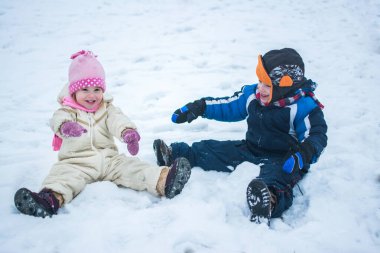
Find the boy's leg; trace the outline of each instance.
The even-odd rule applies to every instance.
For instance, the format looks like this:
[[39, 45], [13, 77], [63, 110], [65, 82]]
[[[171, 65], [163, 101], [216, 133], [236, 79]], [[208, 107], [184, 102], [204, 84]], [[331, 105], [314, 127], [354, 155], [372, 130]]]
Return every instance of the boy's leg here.
[[190, 147], [187, 143], [179, 142], [170, 144], [173, 159], [180, 157], [184, 157], [188, 159], [192, 167], [200, 167], [204, 170], [208, 171], [209, 170], [228, 172], [235, 170], [238, 165], [245, 161], [247, 161], [255, 163], [257, 159], [250, 153], [246, 145], [243, 141], [226, 141], [206, 140], [198, 142], [194, 142]]
[[[254, 181], [259, 181], [263, 182], [269, 191], [270, 195], [272, 195], [270, 199], [272, 200], [270, 213], [272, 218], [276, 218], [281, 217], [282, 213], [288, 209], [292, 205], [293, 199], [293, 188], [303, 177], [305, 173], [300, 171], [295, 171], [290, 174], [286, 173], [282, 168], [282, 159], [277, 159], [273, 160], [269, 159], [262, 165], [260, 171], [260, 175]], [[249, 200], [248, 191], [247, 193], [248, 202]]]

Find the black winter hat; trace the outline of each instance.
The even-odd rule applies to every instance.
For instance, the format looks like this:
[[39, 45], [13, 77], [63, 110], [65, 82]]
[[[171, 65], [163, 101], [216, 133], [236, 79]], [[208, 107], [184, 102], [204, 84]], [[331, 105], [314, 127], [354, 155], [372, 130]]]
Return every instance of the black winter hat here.
[[276, 50], [272, 50], [268, 52], [263, 56], [259, 55], [258, 60], [258, 64], [256, 69], [256, 73], [260, 81], [271, 87], [270, 88], [270, 97], [269, 102], [277, 101], [288, 96], [301, 87], [306, 79], [304, 76], [304, 63], [301, 57], [294, 49], [287, 48]]
[[280, 86], [280, 81], [283, 76], [288, 76], [292, 79], [293, 83], [296, 83], [302, 81], [304, 77], [304, 73], [305, 69], [304, 67], [304, 63], [301, 57], [295, 49], [289, 48], [285, 48], [277, 50], [272, 50], [268, 52], [262, 57], [263, 61], [264, 67], [270, 78], [274, 86]]

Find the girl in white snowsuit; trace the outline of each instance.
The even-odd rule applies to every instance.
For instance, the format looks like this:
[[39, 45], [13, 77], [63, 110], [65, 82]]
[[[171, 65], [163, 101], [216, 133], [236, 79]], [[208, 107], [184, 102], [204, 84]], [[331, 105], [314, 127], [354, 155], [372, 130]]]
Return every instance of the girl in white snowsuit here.
[[111, 181], [118, 185], [140, 191], [146, 190], [154, 195], [171, 198], [180, 193], [190, 176], [190, 165], [186, 158], [179, 158], [170, 168], [166, 166], [157, 167], [142, 161], [137, 158], [119, 154], [117, 147], [114, 142], [114, 137], [127, 144], [128, 151], [134, 156], [138, 153], [140, 137], [136, 129], [136, 125], [118, 108], [112, 105], [112, 98], [104, 94], [106, 87], [103, 67], [92, 52], [83, 50], [71, 56], [72, 62], [69, 69], [69, 83], [65, 85], [58, 97], [61, 108], [55, 112], [50, 122], [51, 128], [55, 134], [53, 144], [54, 150], [60, 150], [58, 156], [58, 162], [54, 164], [49, 174], [43, 182], [41, 191], [36, 193], [24, 188], [19, 189], [16, 193], [14, 198], [17, 209], [22, 213], [39, 217], [50, 216], [57, 213], [59, 207], [69, 202], [84, 189], [87, 184], [97, 181]]

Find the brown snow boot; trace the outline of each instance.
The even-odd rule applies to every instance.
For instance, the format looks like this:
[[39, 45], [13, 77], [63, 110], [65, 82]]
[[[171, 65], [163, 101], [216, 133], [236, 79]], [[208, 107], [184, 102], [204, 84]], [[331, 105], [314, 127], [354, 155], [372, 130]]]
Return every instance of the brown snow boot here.
[[162, 169], [156, 188], [159, 195], [164, 196], [170, 199], [174, 197], [180, 193], [184, 187], [190, 177], [191, 173], [191, 167], [189, 161], [185, 158], [182, 157], [175, 160], [170, 168], [166, 167]]

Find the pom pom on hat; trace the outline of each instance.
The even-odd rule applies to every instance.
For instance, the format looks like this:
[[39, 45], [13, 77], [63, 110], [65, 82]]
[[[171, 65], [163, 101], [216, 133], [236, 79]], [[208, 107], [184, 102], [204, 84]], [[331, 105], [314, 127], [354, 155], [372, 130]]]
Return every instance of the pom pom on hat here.
[[106, 90], [105, 79], [105, 73], [103, 67], [100, 63], [96, 58], [97, 56], [90, 51], [81, 50], [71, 56], [72, 62], [69, 68], [69, 91], [70, 95], [74, 94], [78, 90], [88, 87], [100, 87], [104, 91]]

